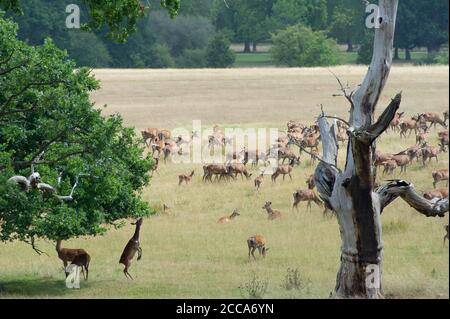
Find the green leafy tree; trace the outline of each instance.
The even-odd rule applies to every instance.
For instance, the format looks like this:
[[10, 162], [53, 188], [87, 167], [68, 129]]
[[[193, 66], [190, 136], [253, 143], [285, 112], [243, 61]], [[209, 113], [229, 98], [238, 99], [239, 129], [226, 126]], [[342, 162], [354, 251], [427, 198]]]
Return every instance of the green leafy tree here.
[[300, 25], [296, 25], [287, 28], [272, 35], [272, 39], [273, 45], [271, 51], [272, 56], [278, 65], [285, 65], [291, 67], [302, 67], [325, 66], [338, 64], [339, 60], [339, 54], [336, 41], [327, 37], [325, 33], [321, 31], [312, 32], [311, 28]]
[[201, 49], [194, 49], [192, 50], [188, 49], [183, 52], [183, 53], [177, 60], [177, 67], [184, 68], [202, 68], [206, 67], [206, 57], [205, 59], [206, 54], [205, 50]]
[[[89, 19], [82, 27], [86, 31], [95, 30], [99, 30], [106, 26], [108, 30], [107, 36], [112, 39], [119, 42], [124, 42], [131, 33], [135, 32], [138, 21], [144, 16], [145, 12], [148, 8], [141, 4], [140, 0], [124, 0], [120, 1], [110, 0], [82, 0]], [[0, 0], [0, 8], [18, 13], [22, 13], [22, 5], [20, 0]], [[180, 0], [160, 0], [161, 6], [167, 10], [172, 17], [176, 15], [180, 7]]]
[[[67, 59], [66, 53], [58, 49], [50, 39], [41, 46], [31, 46], [17, 39], [17, 24], [0, 16], [0, 222], [0, 241], [22, 240], [34, 246], [37, 238], [66, 239], [79, 236], [103, 234], [109, 225], [116, 225], [120, 219], [149, 215], [151, 211], [146, 203], [140, 199], [139, 193], [149, 182], [148, 173], [152, 165], [151, 158], [144, 156], [142, 142], [135, 136], [134, 129], [124, 127], [120, 116], [103, 117], [90, 101], [89, 93], [98, 88], [98, 83], [86, 68], [76, 68], [73, 61]], [[41, 174], [41, 181], [52, 186], [54, 192], [41, 190], [36, 187], [28, 187], [28, 191], [24, 191], [14, 182], [7, 181], [13, 176], [30, 176], [32, 167]], [[72, 201], [57, 196], [68, 196], [78, 179]]]
[[235, 61], [235, 56], [234, 52], [230, 48], [230, 42], [228, 37], [225, 33], [221, 32], [214, 37], [208, 45], [206, 49], [206, 66], [212, 68], [225, 68], [231, 66]]
[[357, 64], [362, 64], [369, 65], [372, 59], [373, 53], [374, 35], [372, 31], [366, 31], [358, 51]]
[[347, 44], [347, 51], [352, 52], [355, 44], [359, 43], [363, 39], [365, 26], [365, 7], [363, 1], [347, 0], [328, 0], [333, 2], [332, 10], [330, 14], [331, 19], [329, 29], [330, 35], [338, 40], [338, 42]]
[[93, 33], [83, 32], [70, 32], [70, 38], [69, 43], [67, 49], [70, 53], [70, 58], [77, 60], [77, 65], [81, 66], [92, 67], [108, 67], [111, 65], [112, 59], [107, 47], [100, 38]]

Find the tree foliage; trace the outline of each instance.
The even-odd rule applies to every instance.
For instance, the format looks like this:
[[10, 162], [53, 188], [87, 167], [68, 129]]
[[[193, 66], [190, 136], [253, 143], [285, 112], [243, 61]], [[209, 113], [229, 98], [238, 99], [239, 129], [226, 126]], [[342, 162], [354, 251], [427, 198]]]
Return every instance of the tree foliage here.
[[334, 65], [338, 63], [339, 59], [337, 44], [333, 39], [328, 38], [324, 32], [320, 31], [313, 32], [311, 28], [300, 25], [295, 25], [273, 34], [272, 39], [273, 45], [271, 52], [274, 59], [279, 65], [283, 65], [291, 67], [302, 67], [325, 66]]
[[213, 68], [225, 68], [231, 66], [235, 61], [235, 56], [234, 52], [230, 48], [230, 42], [226, 34], [222, 32], [217, 34], [211, 41], [208, 45], [206, 51], [206, 66]]
[[[41, 46], [31, 46], [17, 39], [17, 25], [10, 20], [0, 16], [0, 226], [0, 241], [21, 240], [32, 244], [36, 238], [63, 239], [80, 236], [102, 234], [111, 225], [124, 218], [150, 215], [148, 204], [140, 200], [139, 193], [149, 182], [148, 173], [153, 161], [144, 155], [141, 141], [135, 136], [134, 129], [124, 127], [120, 116], [103, 117], [100, 110], [95, 109], [89, 98], [89, 93], [99, 87], [98, 82], [86, 68], [77, 69], [74, 62], [67, 59], [66, 53], [58, 49], [50, 39]], [[79, 183], [71, 202], [62, 202], [53, 194], [34, 189], [24, 192], [15, 184], [7, 181], [14, 175], [30, 176], [32, 163], [42, 177], [42, 181], [55, 187], [57, 195], [68, 195], [78, 176]], [[61, 175], [61, 183], [57, 182]]]

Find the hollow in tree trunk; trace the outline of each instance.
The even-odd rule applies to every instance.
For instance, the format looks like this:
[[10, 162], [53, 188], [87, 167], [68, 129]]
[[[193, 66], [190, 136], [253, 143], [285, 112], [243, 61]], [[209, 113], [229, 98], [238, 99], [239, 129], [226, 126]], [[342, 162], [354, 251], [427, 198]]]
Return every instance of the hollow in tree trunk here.
[[342, 91], [351, 105], [348, 133], [349, 137], [346, 163], [343, 172], [337, 168], [338, 147], [335, 123], [330, 127], [323, 113], [318, 121], [322, 139], [323, 159], [316, 169], [315, 180], [318, 192], [328, 208], [336, 212], [342, 240], [340, 267], [337, 275], [336, 284], [332, 297], [337, 298], [383, 298], [381, 278], [381, 271], [383, 248], [381, 222], [380, 216], [384, 208], [399, 196], [411, 206], [426, 216], [444, 216], [448, 209], [448, 199], [437, 201], [427, 201], [415, 191], [413, 185], [403, 181], [392, 181], [374, 190], [376, 171], [373, 165], [377, 139], [389, 126], [401, 104], [401, 94], [397, 95], [378, 119], [374, 120], [375, 109], [389, 75], [393, 56], [393, 46], [398, 0], [379, 0], [381, 27], [375, 31], [373, 58], [367, 74], [363, 82], [355, 92], [348, 92], [340, 82]]

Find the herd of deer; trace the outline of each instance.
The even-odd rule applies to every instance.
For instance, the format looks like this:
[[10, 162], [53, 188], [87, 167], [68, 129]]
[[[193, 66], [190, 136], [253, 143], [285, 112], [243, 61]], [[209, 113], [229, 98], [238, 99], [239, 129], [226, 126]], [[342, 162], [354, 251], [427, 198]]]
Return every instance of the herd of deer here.
[[[236, 180], [239, 175], [243, 179], [251, 180], [252, 175], [247, 168], [248, 162], [254, 168], [261, 162], [265, 164], [265, 168], [261, 170], [254, 180], [255, 191], [259, 193], [263, 185], [265, 176], [267, 172], [267, 163], [276, 158], [277, 165], [271, 173], [271, 179], [274, 184], [278, 177], [282, 175], [284, 180], [287, 175], [292, 181], [292, 172], [295, 166], [300, 164], [300, 158], [303, 152], [309, 154], [312, 165], [319, 156], [320, 133], [317, 125], [308, 126], [296, 121], [288, 121], [287, 126], [287, 132], [278, 138], [275, 144], [270, 147], [268, 152], [252, 151], [245, 148], [239, 153], [227, 154], [226, 163], [203, 165], [203, 182], [216, 182]], [[397, 113], [390, 125], [392, 131], [399, 132], [401, 138], [406, 138], [414, 132], [416, 136], [416, 144], [396, 154], [384, 153], [378, 150], [375, 155], [374, 167], [383, 167], [383, 174], [393, 174], [396, 169], [400, 168], [400, 173], [404, 173], [412, 163], [421, 161], [424, 167], [433, 159], [439, 161], [438, 156], [449, 149], [449, 134], [447, 123], [449, 119], [449, 112], [445, 110], [443, 120], [438, 113], [429, 113], [418, 114], [408, 119], [404, 119], [404, 113]], [[160, 155], [164, 155], [164, 163], [172, 153], [181, 154], [183, 145], [188, 147], [194, 138], [198, 138], [198, 134], [194, 132], [189, 136], [179, 136], [173, 139], [169, 130], [150, 128], [141, 132], [146, 145], [151, 148], [155, 162], [153, 171], [158, 172]], [[83, 249], [70, 249], [61, 247], [61, 239], [56, 242], [56, 249], [58, 256], [63, 262], [67, 277], [67, 267], [70, 263], [81, 267], [85, 279], [88, 279], [89, 267], [91, 256]], [[123, 271], [126, 277], [133, 279], [128, 270], [134, 257], [138, 254], [138, 261], [143, 256], [139, 241], [140, 229], [143, 221], [141, 217], [134, 223], [136, 227], [133, 237], [129, 240], [122, 253], [119, 262], [125, 266]], [[448, 187], [449, 175], [448, 167], [431, 172], [434, 189], [424, 192], [423, 196], [428, 199], [449, 197]], [[315, 186], [313, 174], [306, 181], [307, 189], [299, 190], [293, 193], [293, 203], [292, 208], [297, 210], [300, 202], [307, 202], [307, 209], [311, 209], [312, 202], [321, 207], [323, 203], [318, 194], [314, 190]], [[264, 236], [260, 235], [253, 235], [247, 241], [249, 258], [253, 257], [256, 250], [264, 257], [269, 249]], [[216, 125], [213, 129], [213, 134], [208, 137], [208, 147], [223, 146], [231, 142]], [[279, 211], [272, 208], [272, 202], [267, 201], [262, 208], [267, 212], [268, 219], [272, 221], [283, 218], [283, 214]], [[343, 123], [337, 121], [337, 141], [344, 143], [347, 139], [347, 129]], [[439, 142], [437, 146], [430, 145], [428, 140], [431, 128], [436, 128], [439, 123], [444, 129], [436, 134]], [[231, 222], [240, 215], [236, 208], [232, 213], [217, 220], [219, 224], [226, 224]], [[196, 171], [192, 170], [189, 174], [178, 176], [179, 184], [190, 184]], [[298, 155], [289, 147], [293, 144], [299, 147]], [[446, 187], [436, 188], [438, 183], [446, 180]], [[165, 203], [162, 210], [168, 215], [169, 207]], [[443, 241], [448, 240], [448, 225], [445, 225], [446, 233]]]

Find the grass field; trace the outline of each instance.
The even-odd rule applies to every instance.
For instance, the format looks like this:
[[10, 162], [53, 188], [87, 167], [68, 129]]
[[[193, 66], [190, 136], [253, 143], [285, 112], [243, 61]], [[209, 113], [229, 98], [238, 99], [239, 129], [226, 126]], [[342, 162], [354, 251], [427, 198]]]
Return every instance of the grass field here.
[[[65, 298], [238, 298], [248, 296], [244, 287], [256, 274], [256, 280], [268, 283], [264, 298], [326, 298], [334, 287], [340, 252], [339, 229], [335, 218], [323, 218], [322, 209], [315, 207], [308, 213], [302, 203], [300, 213], [291, 211], [293, 191], [305, 187], [305, 179], [314, 169], [305, 157], [302, 164], [294, 170], [294, 180], [272, 184], [267, 178], [260, 195], [254, 195], [251, 181], [239, 181], [227, 184], [202, 184], [201, 165], [161, 164], [160, 175], [155, 175], [150, 186], [142, 195], [159, 212], [164, 202], [171, 207], [171, 216], [158, 215], [144, 220], [141, 236], [143, 259], [132, 265], [131, 272], [136, 280], [127, 282], [117, 261], [134, 227], [129, 225], [119, 230], [111, 230], [105, 237], [76, 239], [63, 244], [67, 247], [84, 247], [92, 256], [90, 279], [79, 291], [68, 291], [64, 286], [62, 264], [57, 257], [52, 243], [41, 241], [37, 244], [51, 256], [37, 256], [25, 243], [0, 244], [0, 297]], [[203, 70], [97, 70], [93, 73], [102, 81], [102, 89], [91, 96], [98, 105], [108, 104], [104, 114], [122, 113], [126, 123], [140, 129], [148, 127], [190, 127], [193, 119], [199, 119], [205, 125], [256, 127], [284, 127], [289, 118], [311, 123], [323, 104], [328, 113], [346, 117], [349, 108], [344, 99], [331, 96], [338, 92], [336, 81], [328, 69], [257, 69]], [[449, 245], [443, 246], [444, 225], [448, 223], [448, 217], [441, 219], [427, 218], [415, 212], [402, 201], [397, 199], [382, 215], [384, 248], [383, 285], [387, 298], [449, 298]], [[426, 110], [441, 112], [448, 107], [449, 92], [448, 67], [416, 67], [396, 66], [380, 101], [379, 112], [396, 92], [403, 91], [402, 108], [409, 116]], [[432, 189], [431, 170], [448, 166], [447, 154], [443, 155], [425, 169], [419, 164], [412, 165], [406, 174], [396, 176], [412, 181], [419, 190]], [[246, 239], [253, 234], [265, 234], [271, 249], [266, 260], [248, 262]], [[365, 73], [366, 67], [345, 66], [331, 69], [345, 82], [357, 86]], [[414, 137], [401, 141], [396, 134], [390, 132], [383, 137], [378, 146], [380, 150], [395, 152], [415, 143]], [[298, 268], [305, 284], [302, 290], [287, 290], [283, 284], [288, 268]], [[270, 223], [261, 207], [267, 199], [272, 201], [274, 208], [282, 211], [286, 217], [282, 220]], [[177, 187], [177, 175], [189, 172], [192, 168], [197, 170], [193, 182], [187, 186]], [[237, 207], [242, 215], [229, 225], [217, 225], [217, 219], [232, 212]], [[437, 144], [434, 130], [430, 138], [431, 144]], [[345, 154], [342, 148], [339, 161], [342, 166]]]

